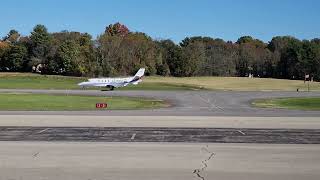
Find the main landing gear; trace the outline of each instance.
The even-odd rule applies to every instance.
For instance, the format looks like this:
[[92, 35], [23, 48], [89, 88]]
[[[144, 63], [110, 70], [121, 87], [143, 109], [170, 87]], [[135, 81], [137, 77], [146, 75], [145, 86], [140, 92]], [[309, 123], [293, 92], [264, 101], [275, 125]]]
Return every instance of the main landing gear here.
[[114, 90], [114, 86], [108, 86], [110, 85], [106, 86], [107, 89], [108, 87], [110, 91], [113, 91]]

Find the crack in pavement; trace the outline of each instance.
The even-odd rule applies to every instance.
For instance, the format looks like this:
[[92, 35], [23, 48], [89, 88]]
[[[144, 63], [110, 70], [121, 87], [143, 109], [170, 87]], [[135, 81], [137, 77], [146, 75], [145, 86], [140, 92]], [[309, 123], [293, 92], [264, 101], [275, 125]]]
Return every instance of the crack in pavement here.
[[32, 155], [34, 156], [32, 157], [36, 158], [39, 154], [41, 152], [38, 152]]
[[200, 174], [205, 171], [205, 170], [208, 166], [208, 164], [207, 164], [211, 159], [212, 158], [216, 155], [215, 154], [214, 152], [210, 152], [208, 148], [209, 148], [207, 144], [207, 146], [200, 149], [203, 150], [207, 152], [207, 153], [211, 155], [207, 156], [209, 157], [207, 158], [201, 162], [202, 164], [202, 168], [198, 169], [196, 169], [193, 171], [193, 175], [194, 174], [199, 178], [202, 180], [205, 180], [205, 177], [202, 175]]

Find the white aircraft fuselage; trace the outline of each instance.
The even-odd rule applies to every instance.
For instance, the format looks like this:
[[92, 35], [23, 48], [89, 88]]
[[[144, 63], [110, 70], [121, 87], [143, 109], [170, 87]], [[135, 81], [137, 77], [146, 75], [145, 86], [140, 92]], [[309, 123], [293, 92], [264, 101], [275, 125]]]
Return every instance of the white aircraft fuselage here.
[[111, 89], [112, 90], [115, 88], [124, 87], [130, 84], [136, 85], [142, 81], [142, 77], [144, 76], [145, 68], [140, 68], [138, 72], [134, 76], [122, 78], [92, 78], [87, 81], [79, 83], [78, 85], [84, 87], [106, 87]]

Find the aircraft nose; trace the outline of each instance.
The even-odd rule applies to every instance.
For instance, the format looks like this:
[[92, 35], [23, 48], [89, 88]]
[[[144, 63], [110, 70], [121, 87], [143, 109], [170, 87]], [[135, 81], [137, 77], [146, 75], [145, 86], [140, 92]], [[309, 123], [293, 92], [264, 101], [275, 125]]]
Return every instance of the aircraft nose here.
[[85, 82], [82, 82], [77, 84], [80, 86], [81, 86], [85, 84]]

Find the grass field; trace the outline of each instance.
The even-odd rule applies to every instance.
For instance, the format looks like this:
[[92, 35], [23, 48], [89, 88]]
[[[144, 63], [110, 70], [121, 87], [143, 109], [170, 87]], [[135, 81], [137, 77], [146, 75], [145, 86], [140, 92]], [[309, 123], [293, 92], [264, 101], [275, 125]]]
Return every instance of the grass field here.
[[[77, 84], [81, 82], [85, 81], [89, 78], [77, 77], [58, 76], [50, 75], [42, 75], [27, 73], [0, 73], [0, 89], [82, 89]], [[118, 89], [121, 90], [190, 90], [197, 89], [197, 86], [180, 83], [173, 83], [159, 82], [155, 81], [155, 82], [148, 80], [150, 78], [146, 77], [143, 82], [138, 85], [132, 85]], [[88, 88], [91, 89], [99, 89], [97, 88]]]
[[108, 108], [100, 110], [109, 110], [140, 109], [145, 109], [165, 107], [169, 106], [164, 102], [160, 100], [146, 99], [142, 98], [116, 97], [106, 97], [84, 96], [49, 95], [43, 94], [24, 94], [4, 93], [0, 93], [0, 110], [24, 110], [43, 111], [47, 110], [51, 111], [62, 110], [97, 110], [95, 106], [97, 102], [98, 103], [108, 103]]
[[[142, 83], [136, 86], [132, 85], [118, 89], [121, 90], [222, 90], [245, 91], [296, 91], [298, 87], [300, 91], [307, 91], [308, 89], [307, 83], [302, 82], [304, 81], [292, 80], [273, 79], [261, 78], [231, 77], [186, 77], [182, 78], [174, 77], [145, 77]], [[27, 73], [0, 73], [0, 88], [5, 89], [13, 88], [14, 89], [81, 89], [77, 85], [77, 83], [87, 80], [87, 78], [70, 77], [62, 76], [49, 76]], [[310, 82], [310, 91], [320, 91], [320, 82]]]
[[[162, 78], [164, 77], [149, 77], [145, 79], [145, 83], [153, 82], [156, 83], [160, 83], [165, 82], [171, 84], [182, 84], [194, 86], [199, 89], [222, 90], [245, 91], [296, 91], [298, 87], [300, 91], [307, 91], [308, 89], [307, 84], [302, 81], [294, 80], [273, 79], [269, 78], [257, 78], [235, 77], [188, 77], [182, 78], [168, 77]], [[311, 82], [310, 85], [310, 91], [320, 91], [320, 82]]]
[[271, 108], [284, 108], [291, 109], [310, 110], [320, 110], [320, 97], [309, 97], [307, 98], [281, 98], [271, 99], [257, 100], [253, 102], [253, 105], [258, 107]]

